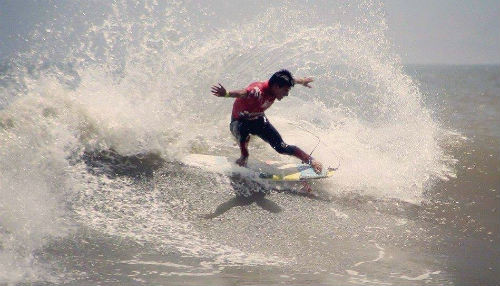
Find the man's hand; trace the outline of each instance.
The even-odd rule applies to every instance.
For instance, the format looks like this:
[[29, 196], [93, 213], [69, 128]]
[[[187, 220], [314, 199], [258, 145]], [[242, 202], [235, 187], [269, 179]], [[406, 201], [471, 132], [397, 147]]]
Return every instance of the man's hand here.
[[301, 78], [295, 79], [295, 83], [300, 84], [306, 87], [311, 88], [313, 87], [308, 84], [314, 81], [314, 79], [309, 77], [308, 77], [306, 78]]
[[226, 95], [226, 89], [219, 83], [218, 87], [217, 85], [212, 86], [211, 90], [212, 94], [218, 97], [225, 97]]

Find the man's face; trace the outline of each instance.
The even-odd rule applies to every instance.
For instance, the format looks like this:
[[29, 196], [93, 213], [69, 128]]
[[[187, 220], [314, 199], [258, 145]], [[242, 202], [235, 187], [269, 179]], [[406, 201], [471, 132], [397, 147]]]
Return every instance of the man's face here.
[[276, 98], [280, 101], [283, 97], [288, 96], [288, 94], [291, 88], [288, 86], [279, 87], [277, 86], [273, 86], [272, 89], [274, 94]]

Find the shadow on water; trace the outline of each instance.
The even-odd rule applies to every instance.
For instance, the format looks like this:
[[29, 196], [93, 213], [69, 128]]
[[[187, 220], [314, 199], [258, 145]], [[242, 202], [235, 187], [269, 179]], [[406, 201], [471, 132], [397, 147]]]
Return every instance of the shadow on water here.
[[165, 164], [165, 160], [157, 153], [145, 153], [130, 155], [122, 155], [112, 149], [104, 150], [90, 152], [88, 151], [83, 154], [82, 158], [88, 167], [89, 171], [95, 174], [104, 174], [111, 178], [119, 176], [128, 176], [134, 178], [147, 177], [151, 177], [155, 171]]
[[283, 211], [281, 207], [270, 199], [265, 197], [272, 193], [280, 193], [288, 195], [304, 197], [309, 199], [327, 202], [330, 202], [330, 199], [324, 197], [318, 192], [310, 192], [302, 191], [295, 186], [288, 186], [284, 188], [280, 185], [275, 186], [265, 185], [252, 180], [246, 179], [240, 176], [234, 176], [230, 178], [232, 187], [236, 194], [235, 196], [227, 201], [220, 204], [214, 212], [203, 216], [204, 218], [211, 219], [220, 216], [234, 207], [241, 206], [248, 206], [254, 203], [263, 209], [271, 213], [279, 213]]
[[260, 207], [265, 210], [271, 213], [278, 213], [283, 211], [281, 207], [274, 202], [264, 197], [268, 194], [262, 192], [258, 192], [252, 194], [248, 196], [240, 196], [238, 195], [223, 203], [219, 205], [213, 213], [208, 214], [202, 217], [207, 219], [211, 219], [219, 216], [223, 214], [232, 208], [238, 206], [248, 206], [255, 203]]

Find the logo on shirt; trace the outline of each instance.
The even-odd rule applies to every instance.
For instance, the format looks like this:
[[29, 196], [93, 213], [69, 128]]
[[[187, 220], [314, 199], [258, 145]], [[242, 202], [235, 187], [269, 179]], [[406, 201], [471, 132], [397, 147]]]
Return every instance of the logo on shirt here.
[[258, 87], [254, 87], [252, 91], [250, 93], [251, 96], [259, 98], [261, 97], [261, 91]]
[[263, 103], [260, 106], [260, 108], [265, 109], [272, 105], [273, 102], [266, 99], [262, 102], [262, 99], [264, 99], [263, 95], [262, 97], [262, 92], [259, 87], [255, 87], [251, 90], [250, 94], [251, 96], [256, 98], [260, 100], [258, 101]]

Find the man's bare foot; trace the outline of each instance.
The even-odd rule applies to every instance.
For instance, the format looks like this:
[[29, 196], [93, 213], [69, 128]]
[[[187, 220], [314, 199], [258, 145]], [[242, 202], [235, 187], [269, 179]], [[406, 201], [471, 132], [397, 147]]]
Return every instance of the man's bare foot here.
[[323, 168], [322, 164], [318, 161], [314, 159], [313, 158], [310, 162], [311, 167], [312, 167], [317, 174], [320, 174], [321, 173]]
[[247, 165], [247, 163], [248, 157], [241, 157], [235, 161], [237, 162], [236, 163], [240, 166], [242, 167], [246, 167]]

